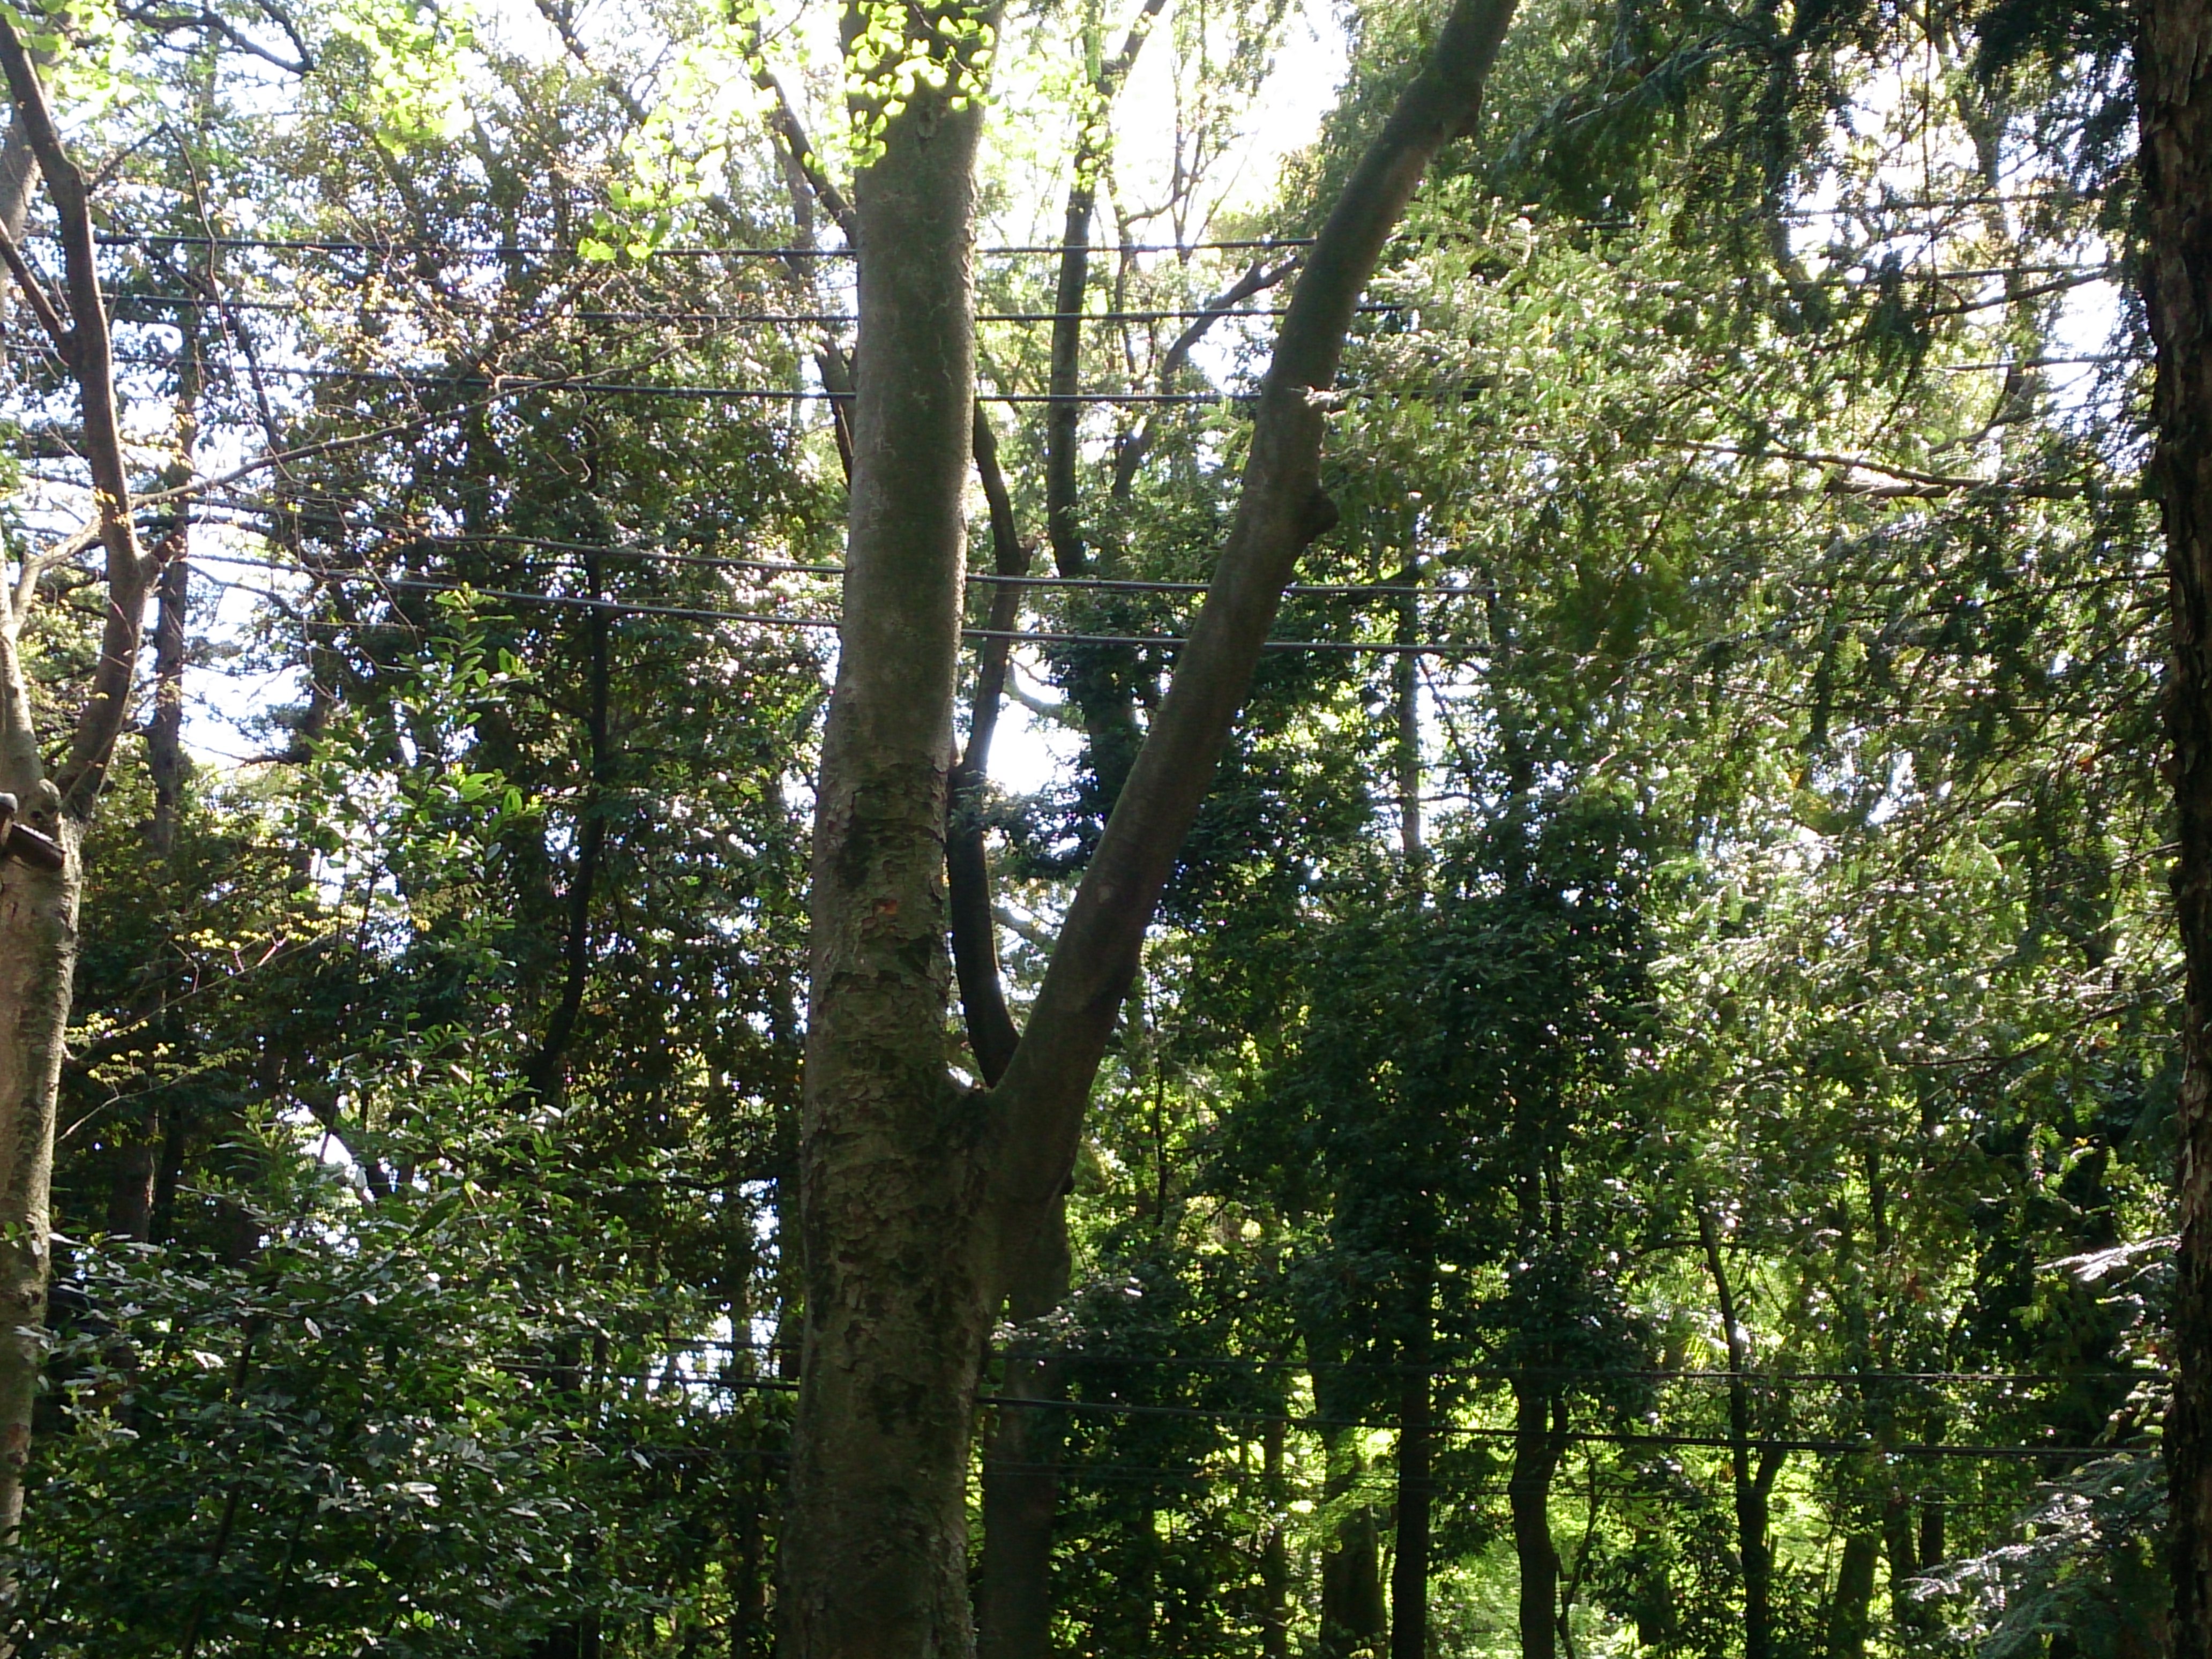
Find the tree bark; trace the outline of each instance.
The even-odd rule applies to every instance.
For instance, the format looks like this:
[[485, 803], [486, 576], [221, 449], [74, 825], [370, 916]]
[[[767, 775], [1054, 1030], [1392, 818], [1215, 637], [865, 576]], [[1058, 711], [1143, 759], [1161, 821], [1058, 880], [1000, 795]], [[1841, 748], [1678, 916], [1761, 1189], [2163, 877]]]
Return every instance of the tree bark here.
[[[1059, 1483], [1053, 1468], [1061, 1441], [1061, 1365], [1050, 1355], [1022, 1352], [1018, 1349], [1007, 1357], [982, 1474], [984, 1537], [977, 1594], [978, 1659], [1045, 1659], [1052, 1652], [1050, 1575], [1053, 1528]], [[1068, 1287], [1069, 1261], [1064, 1210], [1031, 1249], [1031, 1258], [1008, 1298], [1008, 1316], [1018, 1325], [1046, 1316], [1062, 1304]]]
[[882, 64], [852, 58], [874, 157], [856, 183], [860, 342], [842, 643], [816, 793], [808, 1035], [800, 1166], [805, 1347], [782, 1561], [782, 1659], [921, 1659], [969, 1651], [964, 1487], [975, 1383], [993, 1311], [1066, 1188], [1088, 1097], [1175, 855], [1200, 805], [1298, 555], [1335, 515], [1318, 482], [1328, 399], [1355, 304], [1430, 157], [1473, 122], [1514, 0], [1462, 0], [1329, 217], [1293, 294], [1259, 403], [1237, 515], [1174, 681], [1072, 905], [1030, 1021], [996, 1088], [963, 1089], [948, 1072], [945, 825], [964, 537], [960, 506], [973, 430], [972, 173], [979, 117], [971, 68], [988, 12], [909, 9], [908, 54], [936, 57], [946, 88], [920, 81], [890, 101]]
[[13, 1540], [21, 1519], [24, 1474], [30, 1454], [33, 1407], [46, 1347], [45, 1321], [51, 1249], [50, 1193], [58, 1090], [71, 1000], [81, 875], [77, 850], [82, 830], [76, 822], [42, 803], [32, 822], [64, 844], [67, 861], [60, 872], [40, 871], [16, 859], [0, 860], [0, 1539]]
[[1710, 1213], [1701, 1207], [1698, 1217], [1700, 1239], [1714, 1285], [1728, 1352], [1730, 1471], [1737, 1524], [1738, 1556], [1744, 1591], [1744, 1659], [1771, 1659], [1773, 1652], [1772, 1584], [1773, 1558], [1769, 1527], [1770, 1493], [1780, 1463], [1777, 1453], [1763, 1449], [1754, 1461], [1747, 1340], [1721, 1252], [1717, 1230]]
[[1263, 1486], [1267, 1509], [1260, 1570], [1262, 1659], [1290, 1659], [1289, 1569], [1283, 1486], [1285, 1425], [1281, 1415], [1270, 1416], [1263, 1433]]
[[1378, 1528], [1372, 1506], [1357, 1498], [1364, 1469], [1356, 1444], [1340, 1431], [1324, 1431], [1324, 1504], [1335, 1518], [1322, 1553], [1319, 1652], [1324, 1659], [1346, 1659], [1380, 1654], [1385, 1644], [1388, 1617], [1381, 1576]]
[[1508, 1483], [1509, 1504], [1520, 1578], [1517, 1608], [1522, 1659], [1553, 1659], [1556, 1649], [1559, 1558], [1550, 1524], [1550, 1495], [1562, 1448], [1553, 1421], [1556, 1409], [1551, 1389], [1528, 1379], [1516, 1378], [1514, 1461]]
[[1335, 521], [1336, 507], [1320, 488], [1320, 453], [1333, 383], [1355, 305], [1430, 158], [1443, 143], [1474, 126], [1487, 75], [1513, 13], [1515, 0], [1458, 0], [1439, 31], [1433, 52], [1348, 180], [1298, 276], [1261, 389], [1235, 518], [1172, 682], [1072, 903], [1022, 1041], [992, 1102], [991, 1198], [999, 1227], [1028, 1237], [1073, 1164], [1089, 1088], [1137, 968], [1144, 937], [1182, 841], [1200, 805], [1299, 555]]
[[1927, 1608], [1913, 1598], [1909, 1587], [1920, 1568], [1915, 1547], [1910, 1502], [1901, 1492], [1893, 1490], [1886, 1499], [1882, 1516], [1884, 1552], [1887, 1559], [1890, 1607], [1893, 1624], [1900, 1634], [1917, 1632], [1926, 1624]]
[[1401, 1378], [1399, 1417], [1395, 1533], [1391, 1586], [1390, 1659], [1426, 1659], [1428, 1646], [1428, 1583], [1431, 1535], [1433, 1427], [1431, 1382], [1427, 1371], [1427, 1342], [1418, 1343], [1418, 1357], [1410, 1351], [1405, 1376]]
[[2175, 1391], [2164, 1435], [2170, 1485], [2174, 1652], [2178, 1659], [2212, 1659], [2212, 10], [2201, 0], [2143, 0], [2136, 58], [2144, 223], [2143, 295], [2156, 354], [2151, 484], [2162, 506], [2170, 597], [2172, 660], [2166, 709], [2173, 751], [2179, 850], [2172, 882], [2186, 971], [2181, 1029], [2185, 1068], [2179, 1106], [2180, 1243], [2173, 1310]]
[[781, 1549], [783, 1652], [787, 1659], [967, 1654], [972, 1646], [965, 1570], [964, 1486], [975, 1376], [1000, 1289], [981, 1228], [978, 1103], [947, 1073], [945, 831], [973, 392], [972, 173], [981, 111], [925, 87], [881, 128], [883, 152], [856, 183], [860, 341], [842, 644], [817, 787], [811, 898], [811, 1005], [800, 1150], [805, 1321], [791, 1503]]
[[78, 393], [94, 519], [76, 545], [100, 545], [106, 553], [107, 604], [98, 659], [70, 737], [65, 767], [58, 780], [47, 776], [19, 646], [23, 624], [37, 599], [41, 555], [29, 555], [12, 591], [0, 583], [0, 789], [16, 798], [21, 817], [51, 850], [50, 866], [0, 855], [0, 1543], [13, 1543], [20, 1528], [34, 1399], [46, 1346], [44, 1324], [51, 1260], [51, 1182], [59, 1080], [72, 995], [82, 871], [79, 850], [123, 724], [140, 653], [146, 593], [155, 568], [141, 556], [135, 532], [115, 398], [112, 352], [85, 179], [61, 144], [33, 60], [10, 24], [0, 17], [0, 58], [20, 130], [54, 203], [62, 242], [69, 319], [64, 326], [49, 297], [29, 283], [7, 215], [21, 204], [0, 199], [0, 250], [71, 372]]
[[[1058, 574], [1073, 580], [1095, 574], [1083, 536], [1079, 488], [1083, 313], [1089, 278], [1091, 238], [1109, 112], [1139, 54], [1165, 0], [1146, 0], [1116, 58], [1101, 62], [1086, 90], [1091, 106], [1079, 108], [1083, 128], [1071, 166], [1072, 179], [1065, 210], [1049, 356], [1045, 432], [1047, 538]], [[1073, 645], [1061, 653], [1066, 686], [1084, 721], [1090, 766], [1102, 815], [1117, 795], [1142, 739], [1136, 713], [1136, 656], [1129, 647]]]
[[1874, 1533], [1856, 1533], [1844, 1538], [1834, 1596], [1830, 1607], [1826, 1645], [1829, 1659], [1863, 1659], [1870, 1626], [1870, 1613], [1875, 1572], [1881, 1553], [1881, 1538]]

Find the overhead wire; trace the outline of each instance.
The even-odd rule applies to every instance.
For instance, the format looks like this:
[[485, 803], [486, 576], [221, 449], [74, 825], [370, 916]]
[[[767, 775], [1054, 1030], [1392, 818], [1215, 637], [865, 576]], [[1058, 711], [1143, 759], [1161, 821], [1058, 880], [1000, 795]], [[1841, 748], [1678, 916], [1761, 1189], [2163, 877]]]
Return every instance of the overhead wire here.
[[[1075, 1416], [1167, 1419], [1253, 1426], [1279, 1425], [1304, 1431], [1387, 1431], [1400, 1427], [1396, 1419], [1352, 1415], [1255, 1411], [1141, 1401], [1039, 1398], [980, 1391], [974, 1397], [977, 1406], [1059, 1411]], [[1887, 1458], [1990, 1460], [2103, 1455], [2131, 1448], [2043, 1443], [1881, 1443], [1874, 1439], [1758, 1435], [1747, 1441], [1753, 1449], [1826, 1455], [1877, 1455]], [[1736, 1437], [1717, 1432], [1547, 1428], [1544, 1437], [1579, 1443], [1734, 1451]], [[707, 1388], [739, 1393], [794, 1394], [803, 1384], [793, 1378], [678, 1377], [668, 1380], [669, 1386]], [[1522, 1430], [1498, 1425], [1435, 1424], [1430, 1431], [1439, 1439], [1512, 1442], [1525, 1437]]]
[[[639, 559], [678, 565], [781, 575], [842, 578], [846, 566], [685, 552], [660, 544], [627, 542], [599, 544], [513, 532], [439, 532], [391, 521], [309, 514], [303, 515], [319, 533], [325, 526], [378, 535], [392, 542], [457, 547], [501, 545]], [[1015, 575], [978, 568], [964, 574], [969, 583], [1042, 589], [1200, 595], [1210, 590], [1208, 582], [1049, 575]], [[1472, 590], [1398, 583], [1292, 583], [1285, 587], [1285, 596], [1349, 599], [1407, 597], [1444, 598], [1472, 596]], [[285, 506], [218, 501], [227, 510], [279, 520], [294, 516], [297, 510]]]
[[[282, 571], [321, 580], [360, 582], [404, 592], [442, 592], [497, 601], [591, 611], [616, 616], [649, 616], [773, 628], [832, 630], [842, 626], [839, 617], [781, 612], [754, 612], [578, 594], [552, 594], [336, 566], [253, 559], [222, 552], [195, 552], [190, 556], [196, 562]], [[1267, 652], [1312, 652], [1391, 655], [1412, 654], [1469, 659], [1489, 655], [1487, 645], [1451, 641], [1343, 641], [1269, 638], [1261, 647]], [[1004, 640], [1014, 644], [1101, 646], [1127, 647], [1176, 647], [1189, 643], [1184, 635], [1120, 635], [1048, 629], [1029, 629], [963, 627], [962, 636], [972, 640]]]
[[[586, 258], [581, 242], [509, 241], [469, 242], [427, 238], [269, 237], [112, 228], [98, 234], [94, 241], [102, 246], [186, 246], [265, 251], [377, 254], [428, 253], [455, 258]], [[1967, 198], [1881, 198], [1819, 207], [1804, 205], [1759, 215], [1801, 222], [1913, 211], [1951, 211], [1989, 205], [2089, 204], [2100, 198], [2095, 191], [2053, 191], [2000, 193]], [[610, 265], [623, 258], [841, 259], [854, 257], [858, 250], [844, 243], [744, 244], [647, 244], [617, 251], [615, 259], [599, 256]], [[1094, 257], [1294, 251], [1316, 245], [1311, 235], [1082, 243], [1083, 250]], [[1059, 257], [1068, 250], [1065, 242], [984, 244], [975, 251], [986, 258]], [[1625, 217], [1574, 220], [1571, 228], [1620, 231], [1635, 229], [1639, 221]], [[1415, 231], [1396, 238], [1401, 243], [1419, 243], [1430, 239]]]

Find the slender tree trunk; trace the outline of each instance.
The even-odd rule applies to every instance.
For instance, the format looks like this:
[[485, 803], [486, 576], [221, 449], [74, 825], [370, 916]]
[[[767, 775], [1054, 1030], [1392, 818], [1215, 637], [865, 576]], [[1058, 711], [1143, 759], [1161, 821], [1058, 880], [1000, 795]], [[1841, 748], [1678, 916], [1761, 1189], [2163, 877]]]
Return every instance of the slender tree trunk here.
[[[1045, 421], [1045, 487], [1048, 539], [1055, 568], [1062, 577], [1079, 578], [1096, 574], [1083, 532], [1079, 483], [1083, 313], [1089, 280], [1091, 241], [1109, 112], [1141, 52], [1165, 0], [1145, 0], [1116, 58], [1106, 59], [1102, 52], [1078, 111], [1084, 128], [1072, 161], [1056, 282], [1048, 384], [1051, 398]], [[1109, 811], [1142, 740], [1136, 712], [1136, 658], [1128, 647], [1081, 645], [1066, 647], [1061, 659], [1066, 688], [1084, 721], [1099, 816]], [[1115, 574], [1109, 544], [1106, 574]]]
[[1900, 1633], [1916, 1631], [1925, 1624], [1925, 1608], [1911, 1595], [1908, 1585], [1920, 1570], [1914, 1541], [1911, 1504], [1903, 1492], [1893, 1490], [1885, 1501], [1882, 1519], [1882, 1543], [1887, 1560], [1890, 1607], [1893, 1623]]
[[[1409, 860], [1418, 860], [1424, 852], [1423, 799], [1425, 773], [1420, 725], [1419, 659], [1410, 648], [1399, 653], [1393, 665], [1397, 731], [1394, 757], [1395, 781], [1399, 798], [1401, 850]], [[1398, 598], [1395, 641], [1409, 647], [1420, 639], [1420, 614], [1417, 595], [1410, 592]], [[1409, 558], [1405, 579], [1410, 587], [1418, 574], [1418, 567]]]
[[1556, 1408], [1551, 1389], [1525, 1377], [1515, 1382], [1515, 1420], [1514, 1461], [1508, 1484], [1508, 1498], [1519, 1573], [1517, 1610], [1522, 1659], [1553, 1659], [1556, 1649], [1559, 1558], [1551, 1528], [1550, 1498], [1561, 1447], [1553, 1420]]
[[1388, 1619], [1381, 1576], [1379, 1534], [1373, 1507], [1358, 1498], [1363, 1468], [1355, 1442], [1340, 1431], [1324, 1431], [1325, 1506], [1336, 1518], [1322, 1554], [1319, 1651], [1324, 1659], [1344, 1659], [1381, 1653], [1385, 1643]]
[[1392, 1570], [1390, 1659], [1426, 1659], [1428, 1643], [1428, 1583], [1431, 1533], [1433, 1426], [1431, 1382], [1425, 1370], [1427, 1345], [1423, 1342], [1421, 1358], [1412, 1361], [1401, 1382], [1399, 1414], [1395, 1540]]
[[[1064, 1388], [1060, 1363], [1051, 1356], [1020, 1352], [1018, 1344], [1006, 1363], [982, 1474], [984, 1536], [977, 1595], [978, 1659], [1045, 1659], [1052, 1651], [1050, 1577], [1053, 1528], [1058, 1485], [1053, 1467], [1061, 1442], [1062, 1413], [1053, 1408]], [[1064, 1302], [1068, 1286], [1069, 1261], [1064, 1205], [1030, 1256], [1008, 1299], [1008, 1316], [1018, 1325], [1048, 1316]]]
[[1738, 1553], [1745, 1598], [1745, 1659], [1770, 1659], [1774, 1650], [1771, 1593], [1773, 1558], [1769, 1528], [1769, 1498], [1779, 1462], [1772, 1452], [1762, 1451], [1754, 1460], [1747, 1340], [1721, 1252], [1717, 1230], [1709, 1212], [1701, 1207], [1698, 1215], [1700, 1238], [1715, 1289], [1729, 1354], [1730, 1468], [1737, 1523]]
[[1881, 1553], [1881, 1538], [1875, 1533], [1855, 1533], [1844, 1538], [1833, 1598], [1830, 1607], [1826, 1646], [1828, 1659], [1863, 1659], [1870, 1627], [1870, 1615], [1875, 1572]]
[[148, 835], [149, 848], [164, 859], [173, 847], [189, 762], [182, 744], [183, 680], [190, 597], [189, 566], [183, 556], [181, 523], [176, 531], [177, 551], [164, 566], [156, 587], [155, 707], [148, 728], [148, 758], [155, 792], [154, 811]]
[[1922, 1506], [1919, 1524], [1918, 1554], [1922, 1570], [1926, 1571], [1942, 1565], [1948, 1557], [1946, 1534], [1946, 1508], [1940, 1497], [1926, 1500]]
[[137, 1134], [114, 1149], [106, 1218], [106, 1231], [113, 1237], [140, 1243], [150, 1241], [154, 1210], [158, 1159], [162, 1139], [162, 1126], [160, 1114], [149, 1114]]
[[[184, 681], [191, 597], [189, 553], [191, 509], [181, 502], [167, 518], [160, 555], [162, 567], [155, 583], [154, 706], [147, 726], [147, 753], [155, 799], [147, 841], [156, 858], [166, 861], [173, 848], [190, 762], [183, 747]], [[161, 474], [165, 488], [180, 488], [190, 482], [195, 469], [203, 375], [200, 313], [190, 312], [185, 323], [177, 359], [176, 456]]]
[[2186, 971], [2181, 1029], [2185, 1067], [2179, 1108], [2181, 1243], [2172, 1316], [2176, 1354], [2175, 1392], [2164, 1436], [2170, 1480], [2175, 1659], [2212, 1659], [2212, 11], [2203, 0], [2142, 0], [2136, 57], [2144, 225], [2143, 291], [2157, 357], [2153, 405], [2157, 441], [2150, 473], [2163, 513], [2172, 617], [2172, 664], [2166, 709], [2174, 750], [2179, 852], [2172, 881]]
[[1262, 1474], [1267, 1510], [1261, 1561], [1261, 1659], [1290, 1659], [1289, 1571], [1283, 1484], [1285, 1425], [1281, 1416], [1271, 1416], [1264, 1430]]
[[764, 1483], [755, 1487], [749, 1503], [736, 1519], [734, 1560], [732, 1565], [730, 1659], [752, 1659], [761, 1650], [768, 1623], [763, 1556], [763, 1510], [768, 1500]]

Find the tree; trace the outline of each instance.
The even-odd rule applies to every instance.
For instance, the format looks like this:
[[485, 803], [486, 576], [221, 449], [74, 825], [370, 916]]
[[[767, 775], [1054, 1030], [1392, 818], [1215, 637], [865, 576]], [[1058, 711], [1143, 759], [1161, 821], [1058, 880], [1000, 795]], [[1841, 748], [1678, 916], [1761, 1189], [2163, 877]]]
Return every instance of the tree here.
[[[19, 126], [55, 205], [63, 241], [65, 300], [58, 307], [4, 229], [0, 249], [30, 308], [69, 367], [78, 394], [94, 518], [77, 540], [24, 556], [10, 592], [0, 592], [0, 817], [20, 817], [0, 845], [0, 1538], [12, 1539], [21, 1523], [34, 1397], [42, 1364], [50, 1257], [50, 1200], [58, 1088], [70, 1011], [84, 835], [98, 805], [113, 746], [126, 721], [140, 653], [145, 602], [160, 566], [139, 547], [118, 419], [106, 305], [99, 274], [88, 185], [56, 129], [38, 68], [11, 22], [0, 17], [0, 56]], [[99, 545], [105, 556], [105, 610], [96, 662], [84, 685], [61, 768], [51, 774], [20, 648], [44, 575], [82, 545]]]
[[1177, 847], [1196, 811], [1297, 555], [1331, 520], [1316, 476], [1328, 394], [1358, 292], [1431, 154], [1471, 125], [1512, 7], [1463, 0], [1340, 199], [1297, 280], [1256, 414], [1236, 520], [1180, 666], [1070, 909], [1032, 1012], [1000, 1082], [986, 1093], [961, 1087], [941, 1059], [949, 989], [942, 871], [973, 368], [969, 258], [980, 85], [993, 17], [965, 8], [869, 16], [847, 40], [870, 157], [855, 185], [861, 343], [842, 650], [817, 784], [806, 1090], [800, 1171], [806, 1294], [805, 1355], [783, 1564], [785, 1640], [793, 1656], [960, 1653], [969, 1645], [963, 1495], [975, 1368], [990, 1318], [1071, 1169], [1087, 1095]]
[[2190, 1659], [2212, 1655], [2212, 10], [2187, 0], [2154, 0], [2140, 9], [2135, 68], [2146, 237], [2143, 296], [2158, 358], [2153, 404], [2156, 443], [2150, 470], [2163, 516], [2173, 656], [2166, 705], [2180, 826], [2173, 888], [2186, 967], [2182, 1032], [2185, 1066], [2179, 1109], [2180, 1272], [2175, 1301], [2176, 1389], [2166, 1440], [2173, 1532], [2174, 1653]]

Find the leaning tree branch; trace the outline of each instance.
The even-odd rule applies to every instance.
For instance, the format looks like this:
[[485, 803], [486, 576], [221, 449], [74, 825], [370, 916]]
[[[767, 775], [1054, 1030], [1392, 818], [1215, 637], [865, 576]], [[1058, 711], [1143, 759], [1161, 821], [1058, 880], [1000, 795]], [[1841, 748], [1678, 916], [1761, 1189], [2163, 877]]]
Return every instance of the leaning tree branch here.
[[771, 127], [786, 147], [820, 205], [839, 228], [850, 246], [859, 246], [858, 220], [853, 205], [831, 177], [781, 82], [762, 56], [757, 39], [753, 78], [757, 86], [775, 99], [775, 108], [769, 118]]
[[[785, 168], [801, 247], [811, 248], [815, 244], [809, 198], [836, 222], [851, 248], [859, 247], [858, 219], [854, 207], [830, 176], [783, 85], [767, 64], [762, 33], [757, 22], [753, 40], [754, 83], [775, 100], [769, 124]], [[852, 413], [856, 382], [853, 357], [828, 335], [815, 356], [824, 389], [830, 394], [832, 427], [844, 475], [849, 486], [854, 471]], [[793, 256], [785, 262], [796, 285], [811, 293], [817, 287], [816, 272], [805, 259]]]
[[1320, 453], [1332, 386], [1357, 302], [1431, 156], [1449, 140], [1470, 131], [1516, 0], [1456, 0], [1430, 58], [1359, 162], [1309, 255], [1282, 322], [1259, 403], [1235, 520], [1175, 678], [1077, 892], [1015, 1058], [991, 1100], [991, 1192], [1001, 1267], [1018, 1259], [1073, 1166], [1090, 1087], [1139, 964], [1144, 937], [1184, 837], [1197, 814], [1299, 555], [1335, 521], [1337, 509], [1320, 487]]
[[39, 550], [23, 556], [9, 611], [1, 625], [12, 635], [18, 635], [36, 605], [39, 584], [51, 570], [101, 541], [101, 528], [96, 518], [69, 536]]
[[149, 572], [138, 548], [115, 397], [112, 340], [97, 268], [94, 234], [84, 176], [61, 142], [36, 68], [12, 25], [0, 15], [0, 60], [17, 113], [56, 208], [64, 252], [65, 293], [74, 325], [67, 359], [79, 391], [86, 459], [90, 471], [100, 541], [106, 550], [108, 598], [100, 654], [88, 697], [73, 729], [59, 787], [64, 810], [81, 821], [88, 817], [104, 780], [110, 754], [125, 722], [142, 641]]
[[[990, 632], [981, 645], [968, 741], [949, 778], [946, 848], [950, 926], [952, 954], [970, 1046], [986, 1085], [994, 1084], [1004, 1075], [1019, 1037], [1006, 998], [1000, 967], [982, 810], [990, 752], [1008, 676], [1012, 630], [1018, 617], [1020, 586], [1007, 580], [994, 585], [988, 622]], [[997, 439], [979, 402], [974, 410], [972, 439], [975, 460], [988, 506], [996, 574], [1019, 578], [1029, 571], [1030, 550], [1020, 539], [1008, 490], [998, 459]]]

